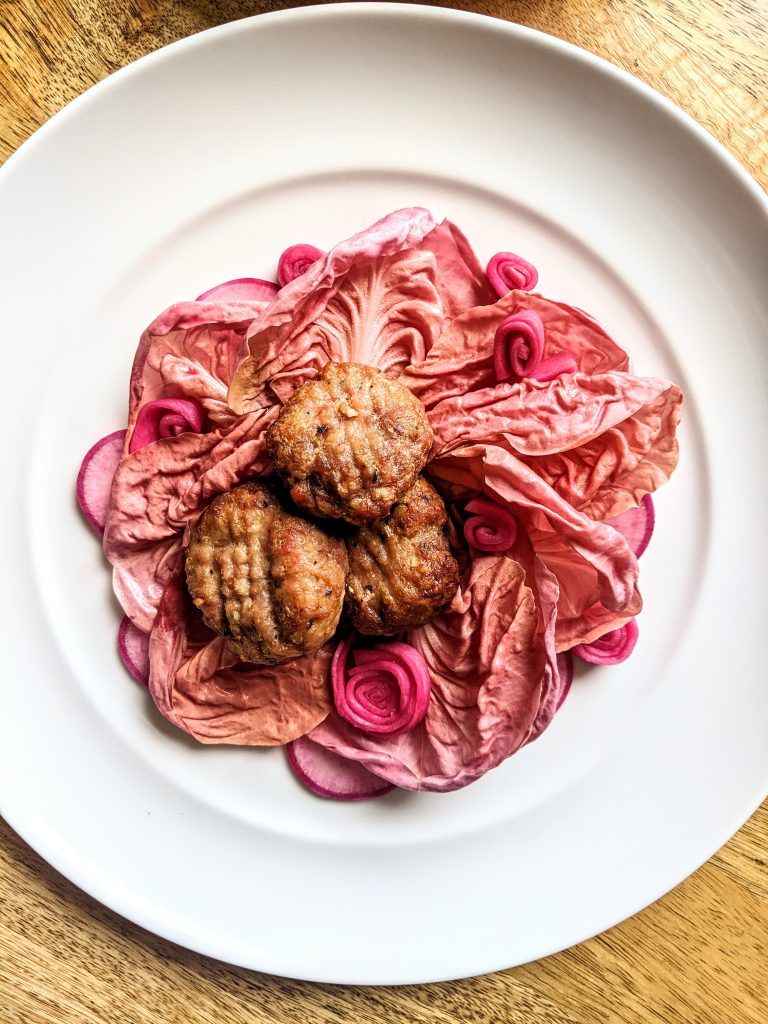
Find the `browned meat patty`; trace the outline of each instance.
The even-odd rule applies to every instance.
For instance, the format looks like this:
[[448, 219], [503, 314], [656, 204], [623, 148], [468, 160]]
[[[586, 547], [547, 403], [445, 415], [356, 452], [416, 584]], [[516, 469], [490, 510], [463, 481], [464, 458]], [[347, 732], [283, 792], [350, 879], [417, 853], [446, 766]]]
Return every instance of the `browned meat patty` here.
[[318, 516], [342, 518], [359, 525], [386, 516], [394, 502], [410, 488], [427, 460], [433, 437], [424, 409], [411, 392], [372, 367], [353, 363], [328, 363], [317, 376], [300, 387], [282, 409], [268, 436], [269, 450], [276, 469], [289, 485], [291, 496], [298, 506]]
[[242, 485], [214, 499], [193, 528], [186, 554], [186, 573], [189, 592], [208, 626], [227, 639], [227, 644], [240, 660], [260, 664], [276, 664], [320, 647], [335, 633], [342, 609], [348, 562], [343, 541], [329, 537], [321, 528], [283, 510], [270, 487], [254, 483]]
[[424, 478], [419, 477], [414, 485], [395, 505], [388, 517], [368, 526], [360, 527], [348, 542], [350, 568], [346, 589], [346, 608], [352, 622], [360, 633], [374, 635], [391, 635], [424, 624], [452, 599], [458, 586], [459, 572], [456, 560], [451, 553], [446, 534], [447, 515], [442, 499]]

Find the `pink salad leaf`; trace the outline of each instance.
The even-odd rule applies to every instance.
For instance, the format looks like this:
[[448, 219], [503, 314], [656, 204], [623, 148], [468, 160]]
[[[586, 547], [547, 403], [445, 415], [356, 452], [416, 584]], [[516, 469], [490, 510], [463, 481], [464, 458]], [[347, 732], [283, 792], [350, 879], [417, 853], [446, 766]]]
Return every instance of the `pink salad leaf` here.
[[575, 359], [579, 370], [588, 375], [627, 370], [627, 355], [592, 318], [569, 306], [524, 291], [514, 291], [495, 303], [470, 309], [449, 323], [425, 360], [410, 367], [403, 374], [400, 382], [409, 387], [429, 410], [440, 402], [450, 399], [459, 400], [470, 392], [492, 388], [497, 385], [494, 361], [494, 343], [497, 328], [509, 315], [527, 311], [535, 312], [541, 320], [544, 331], [544, 355], [547, 359], [561, 352], [570, 353]]
[[173, 556], [181, 546], [181, 535], [189, 521], [203, 510], [212, 498], [246, 480], [266, 474], [271, 467], [266, 452], [266, 430], [277, 414], [277, 409], [262, 409], [206, 434], [187, 433], [164, 439], [123, 457], [114, 476], [104, 539], [104, 551], [113, 568], [113, 587], [124, 610], [138, 628], [148, 631], [151, 627], [158, 602], [173, 566]]
[[[557, 492], [521, 461], [503, 440], [497, 444], [470, 444], [431, 461], [427, 473], [438, 485], [443, 495], [460, 499], [481, 494], [508, 509], [526, 531], [537, 553], [557, 576], [557, 570], [548, 560], [544, 540], [550, 540], [556, 551], [567, 551], [573, 563], [585, 563], [589, 569], [589, 594], [596, 587], [595, 597], [608, 612], [624, 613], [637, 602], [638, 563], [624, 538], [609, 526], [596, 522], [570, 506]], [[561, 582], [562, 593], [567, 591], [566, 584]]]
[[597, 567], [568, 544], [560, 534], [549, 527], [541, 528], [529, 523], [527, 530], [531, 543], [539, 556], [558, 581], [560, 589], [557, 614], [556, 639], [558, 651], [568, 650], [578, 643], [586, 643], [605, 632], [621, 626], [641, 610], [642, 600], [636, 585], [625, 601], [616, 607], [602, 599], [600, 574]]
[[239, 413], [265, 403], [265, 388], [284, 401], [296, 387], [315, 374], [328, 360], [365, 362], [396, 376], [407, 363], [424, 357], [439, 334], [443, 321], [442, 305], [435, 285], [436, 267], [433, 254], [415, 248], [434, 227], [433, 217], [423, 208], [399, 210], [337, 246], [282, 289], [274, 303], [249, 327], [241, 363], [230, 388], [229, 403]]
[[247, 329], [257, 315], [268, 306], [268, 301], [205, 302], [201, 301], [177, 303], [158, 316], [143, 333], [133, 362], [129, 400], [129, 434], [133, 429], [140, 406], [154, 400], [168, 398], [188, 399], [201, 403], [212, 426], [222, 426], [232, 422], [234, 415], [227, 405], [227, 391], [235, 370]]
[[[557, 471], [546, 473], [544, 456], [556, 456], [552, 463], [556, 468], [562, 465], [562, 454], [596, 441], [596, 451], [611, 429], [636, 422], [640, 435], [632, 440], [654, 439], [660, 434], [673, 434], [679, 417], [680, 391], [665, 380], [616, 372], [594, 375], [579, 372], [553, 381], [498, 385], [446, 400], [431, 408], [428, 415], [435, 436], [433, 455], [448, 453], [453, 446], [470, 442], [491, 443], [504, 437], [520, 456], [531, 458], [531, 463], [550, 483], [559, 477]], [[639, 427], [648, 420], [648, 427]]]
[[557, 663], [558, 675], [557, 680], [549, 669], [550, 681], [545, 686], [545, 695], [542, 700], [536, 717], [526, 742], [531, 742], [539, 737], [545, 730], [551, 722], [567, 696], [573, 680], [573, 655], [568, 651], [557, 654]]
[[[399, 736], [369, 737], [333, 713], [309, 737], [343, 757], [358, 761], [379, 776], [407, 789], [449, 791], [471, 783], [513, 753], [526, 740], [539, 708], [543, 680], [549, 663], [541, 626], [542, 617], [551, 623], [552, 611], [541, 613], [536, 596], [521, 564], [510, 558], [480, 556], [474, 560], [449, 608], [427, 625], [409, 634], [409, 642], [423, 655], [433, 683], [426, 718], [412, 730]], [[551, 608], [556, 585], [548, 575]]]
[[[679, 451], [676, 433], [682, 410], [682, 394], [677, 386], [652, 378], [640, 378], [627, 375], [603, 375], [596, 381], [604, 387], [603, 397], [594, 400], [593, 416], [587, 413], [587, 400], [583, 398], [585, 417], [585, 431], [578, 444], [566, 444], [567, 435], [561, 440], [562, 450], [553, 452], [551, 443], [539, 454], [529, 450], [520, 454], [530, 467], [576, 508], [595, 519], [608, 519], [638, 504], [643, 496], [655, 490], [669, 479], [678, 462]], [[617, 397], [618, 384], [625, 394], [613, 403], [611, 392]], [[563, 392], [568, 392], [568, 385], [563, 384]]]
[[496, 295], [469, 242], [457, 226], [448, 220], [444, 220], [425, 237], [418, 247], [434, 254], [437, 266], [436, 282], [446, 319], [451, 320], [472, 307], [494, 303]]
[[161, 600], [149, 644], [150, 670], [149, 688], [157, 707], [166, 718], [201, 742], [266, 746], [284, 744], [303, 735], [322, 722], [333, 706], [329, 677], [332, 645], [277, 666], [256, 666], [238, 661], [227, 648], [223, 639], [207, 629], [187, 593], [183, 572], [178, 571], [169, 582]]
[[144, 632], [150, 632], [155, 619], [158, 605], [166, 587], [181, 563], [182, 555], [182, 534], [177, 534], [159, 540], [124, 546], [108, 556], [113, 564], [112, 585], [116, 597], [126, 615], [136, 628]]

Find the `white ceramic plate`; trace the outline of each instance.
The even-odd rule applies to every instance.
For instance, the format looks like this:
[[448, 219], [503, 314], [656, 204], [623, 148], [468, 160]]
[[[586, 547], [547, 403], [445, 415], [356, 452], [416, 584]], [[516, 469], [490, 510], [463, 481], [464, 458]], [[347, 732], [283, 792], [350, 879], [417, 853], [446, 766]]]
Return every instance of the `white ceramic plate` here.
[[[365, 983], [430, 981], [490, 971], [542, 956], [598, 933], [653, 901], [709, 857], [760, 803], [768, 784], [768, 689], [765, 685], [768, 446], [768, 217], [764, 195], [720, 146], [668, 102], [610, 65], [559, 41], [509, 24], [436, 9], [364, 4], [296, 10], [233, 24], [176, 44], [109, 78], [54, 118], [8, 162], [0, 177], [3, 407], [3, 811], [14, 828], [60, 871], [119, 913], [176, 942], [234, 963], [305, 979]], [[642, 643], [625, 667], [581, 674], [561, 714], [543, 738], [465, 791], [443, 796], [398, 793], [372, 804], [337, 804], [313, 798], [293, 780], [279, 751], [200, 747], [166, 727], [118, 662], [114, 643], [118, 616], [98, 545], [77, 514], [72, 489], [80, 458], [93, 440], [123, 424], [130, 359], [141, 328], [167, 304], [235, 275], [272, 276], [279, 251], [297, 240], [327, 246], [399, 205], [423, 204], [459, 222], [482, 256], [513, 247], [540, 267], [542, 291], [592, 311], [631, 352], [638, 372], [667, 375], [683, 385], [687, 399], [680, 469], [657, 499], [658, 530], [643, 563]]]

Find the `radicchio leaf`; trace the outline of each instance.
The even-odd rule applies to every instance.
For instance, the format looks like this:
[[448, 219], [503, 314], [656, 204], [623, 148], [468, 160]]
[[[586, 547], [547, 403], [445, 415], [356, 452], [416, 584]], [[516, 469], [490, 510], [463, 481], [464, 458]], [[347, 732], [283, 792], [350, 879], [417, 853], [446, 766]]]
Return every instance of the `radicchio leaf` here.
[[225, 641], [207, 629], [188, 595], [183, 574], [179, 570], [170, 581], [161, 600], [149, 644], [150, 671], [149, 688], [157, 707], [166, 718], [201, 742], [265, 746], [284, 744], [306, 733], [324, 720], [332, 706], [329, 674], [332, 645], [276, 666], [257, 666], [239, 662], [226, 646]]
[[204, 434], [187, 434], [161, 439], [146, 447], [123, 456], [114, 476], [104, 538], [104, 551], [113, 568], [113, 587], [124, 611], [139, 629], [147, 631], [151, 628], [158, 601], [168, 581], [174, 553], [181, 547], [181, 535], [190, 519], [199, 514], [214, 496], [267, 471], [270, 465], [266, 453], [266, 430], [277, 414], [277, 409], [263, 409], [236, 420], [229, 426]]
[[450, 607], [429, 624], [409, 634], [408, 641], [424, 656], [432, 681], [430, 703], [424, 720], [408, 733], [393, 737], [370, 738], [333, 713], [309, 737], [344, 757], [355, 760], [384, 779], [408, 789], [450, 791], [469, 784], [510, 755], [526, 740], [537, 712], [548, 659], [540, 627], [540, 614], [536, 597], [527, 582], [522, 564], [510, 558], [480, 556], [473, 561]]
[[575, 359], [578, 369], [585, 374], [600, 374], [615, 370], [627, 370], [628, 356], [592, 318], [570, 306], [522, 291], [514, 291], [493, 304], [470, 309], [450, 322], [423, 362], [409, 367], [399, 382], [409, 387], [429, 410], [438, 403], [450, 399], [458, 400], [472, 392], [496, 387], [497, 383], [494, 361], [494, 341], [497, 328], [511, 314], [527, 311], [535, 312], [541, 320], [545, 335], [543, 357], [548, 359], [562, 352], [570, 353]]
[[336, 246], [281, 290], [276, 300], [249, 328], [240, 364], [230, 388], [229, 404], [240, 413], [272, 400], [264, 394], [266, 386], [284, 402], [297, 387], [316, 373], [328, 360], [364, 362], [396, 376], [413, 358], [422, 359], [435, 341], [443, 323], [442, 305], [435, 284], [435, 257], [415, 248], [435, 225], [428, 211], [413, 207], [392, 213], [371, 227]]
[[257, 315], [269, 305], [266, 301], [224, 302], [189, 301], [175, 304], [158, 316], [143, 333], [133, 362], [129, 399], [129, 441], [140, 407], [148, 402], [163, 398], [179, 398], [197, 401], [204, 408], [211, 426], [222, 426], [231, 422], [235, 416], [226, 401], [228, 388], [236, 367], [239, 353], [248, 327]]

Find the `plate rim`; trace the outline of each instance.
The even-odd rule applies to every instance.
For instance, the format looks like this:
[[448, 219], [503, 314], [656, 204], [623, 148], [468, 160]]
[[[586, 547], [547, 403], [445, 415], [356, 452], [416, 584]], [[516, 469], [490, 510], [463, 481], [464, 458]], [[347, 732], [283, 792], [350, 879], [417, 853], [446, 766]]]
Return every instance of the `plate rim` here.
[[[540, 31], [490, 16], [423, 5], [354, 2], [315, 7], [292, 8], [253, 16], [206, 29], [149, 53], [98, 82], [68, 103], [51, 117], [15, 150], [0, 169], [0, 189], [7, 177], [36, 146], [43, 143], [51, 130], [130, 75], [141, 73], [146, 62], [157, 64], [183, 50], [207, 44], [210, 39], [253, 30], [256, 23], [297, 20], [301, 18], [328, 19], [349, 17], [353, 13], [370, 15], [373, 11], [442, 22], [485, 22], [496, 31], [513, 37], [533, 39], [539, 44], [596, 68], [643, 96], [680, 124], [682, 128], [696, 135], [757, 202], [768, 219], [768, 195], [728, 149], [707, 130], [670, 100], [625, 70], [575, 45]], [[86, 893], [125, 918], [163, 938], [207, 956], [250, 969], [265, 970], [263, 966], [210, 952], [203, 942], [197, 945], [187, 937], [181, 940], [161, 924], [151, 923], [129, 901], [123, 902], [93, 879], [79, 874], [69, 864], [66, 869], [58, 866], [66, 861], [46, 839], [3, 807], [4, 816], [15, 832], [53, 867]], [[750, 808], [745, 819], [741, 810], [733, 815], [737, 829], [728, 824], [725, 836], [712, 851], [677, 881], [675, 887], [710, 859], [760, 805], [766, 794], [761, 790], [756, 802], [744, 801]], [[423, 979], [421, 975], [414, 979], [361, 981], [359, 977], [332, 979], [333, 983], [378, 985], [407, 984]], [[637, 913], [671, 890], [665, 885], [651, 903], [643, 899], [635, 909], [606, 927], [612, 927]], [[292, 974], [287, 971], [283, 976], [328, 983], [327, 975]], [[429, 981], [453, 980], [467, 975], [450, 972]], [[507, 968], [502, 960], [480, 973], [489, 973]], [[545, 957], [563, 947], [557, 944], [547, 953], [538, 954]], [[590, 928], [577, 943], [593, 936]]]

